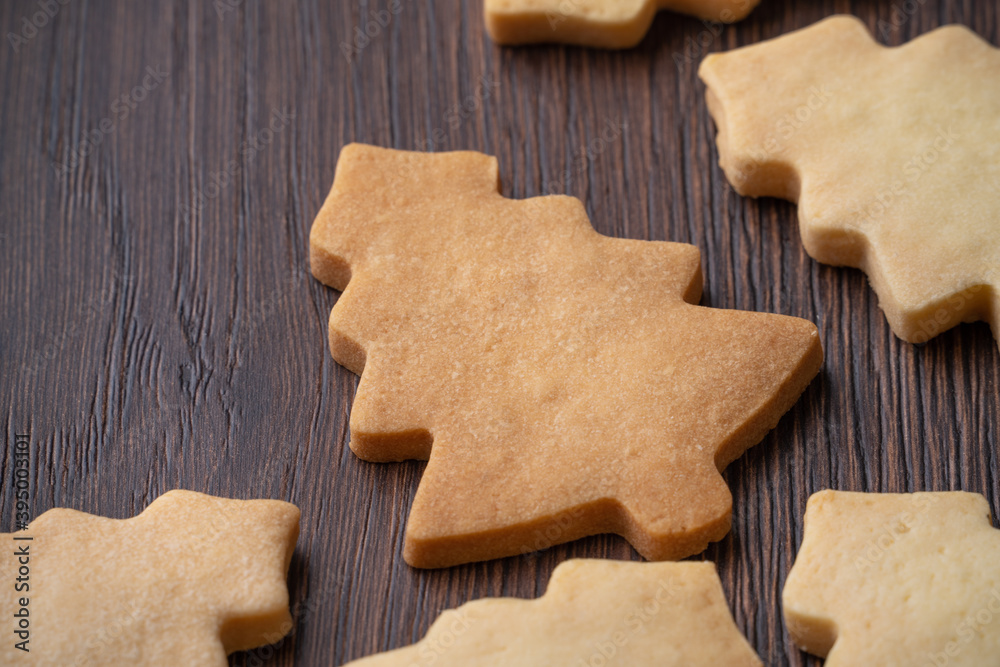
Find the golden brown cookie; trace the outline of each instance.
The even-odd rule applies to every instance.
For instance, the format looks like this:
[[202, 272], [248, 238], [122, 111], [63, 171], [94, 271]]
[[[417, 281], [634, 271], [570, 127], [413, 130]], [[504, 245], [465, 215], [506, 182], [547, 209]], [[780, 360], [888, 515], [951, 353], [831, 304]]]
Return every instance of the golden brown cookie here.
[[867, 273], [894, 332], [906, 341], [920, 343], [963, 321], [987, 320], [1000, 337], [1000, 88], [995, 74], [1000, 70], [1000, 52], [962, 26], [943, 27], [895, 49], [878, 45], [858, 18], [838, 16], [776, 39], [706, 58], [699, 71], [708, 88], [708, 106], [717, 124], [720, 162], [730, 182], [741, 195], [779, 197], [798, 202], [802, 239], [809, 254], [822, 263], [860, 268]]
[[647, 32], [657, 11], [662, 9], [692, 15], [708, 21], [729, 23], [743, 19], [761, 0], [485, 0], [486, 25], [491, 38], [497, 43], [511, 45], [538, 43], [563, 43], [612, 49], [629, 48], [639, 43]]
[[134, 667], [227, 666], [227, 654], [275, 642], [292, 629], [285, 578], [298, 533], [299, 510], [286, 502], [267, 500], [244, 501], [223, 499], [187, 491], [170, 491], [157, 499], [141, 514], [128, 520], [113, 520], [67, 509], [48, 510], [22, 531], [0, 535], [4, 545], [0, 567], [11, 588], [0, 599], [0, 612], [9, 627], [0, 648], [0, 663], [47, 666], [84, 665], [129, 665]]
[[808, 652], [827, 657], [826, 667], [854, 667], [858, 665], [980, 667], [1000, 664], [1000, 532], [992, 527], [989, 507], [982, 495], [958, 492], [899, 494], [873, 494], [824, 491], [811, 496], [806, 510], [804, 540], [783, 592], [784, 615], [793, 641]]
[[815, 325], [798, 318], [697, 307], [702, 283], [697, 249], [690, 245], [607, 238], [593, 230], [580, 200], [560, 195], [517, 201], [501, 197], [496, 159], [473, 152], [431, 154], [396, 151], [355, 144], [343, 148], [331, 191], [310, 232], [312, 274], [343, 293], [330, 315], [329, 337], [334, 359], [362, 376], [350, 418], [351, 448], [369, 462], [430, 458], [411, 508], [404, 557], [416, 567], [438, 567], [524, 553], [598, 533], [620, 533], [650, 560], [675, 559], [697, 553], [729, 531], [732, 498], [718, 471], [765, 436], [818, 372], [823, 356]]
[[411, 646], [348, 663], [353, 667], [509, 667], [624, 665], [632, 667], [758, 667], [762, 664], [732, 620], [714, 564], [708, 562], [646, 563], [599, 560], [569, 560], [555, 568], [546, 595], [531, 601], [507, 598], [478, 600], [441, 614], [423, 640]]

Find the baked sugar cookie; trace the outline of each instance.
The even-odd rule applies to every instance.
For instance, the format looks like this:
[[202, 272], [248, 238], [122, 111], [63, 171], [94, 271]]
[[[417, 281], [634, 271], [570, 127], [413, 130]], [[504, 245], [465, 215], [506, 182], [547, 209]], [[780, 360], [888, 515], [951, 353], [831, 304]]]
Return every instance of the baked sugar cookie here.
[[691, 15], [708, 21], [729, 23], [743, 19], [758, 4], [759, 0], [484, 0], [487, 29], [492, 39], [499, 44], [516, 45], [535, 43], [562, 43], [613, 49], [629, 48], [639, 43], [647, 32], [658, 10], [667, 10]]
[[874, 494], [825, 491], [811, 496], [806, 510], [804, 540], [783, 592], [784, 614], [791, 638], [804, 650], [827, 658], [826, 667], [873, 665], [976, 667], [1000, 664], [1000, 532], [992, 527], [989, 507], [982, 495], [958, 492], [902, 494]]
[[729, 531], [732, 498], [718, 471], [765, 436], [818, 372], [823, 356], [815, 325], [798, 318], [697, 307], [702, 282], [697, 249], [690, 245], [607, 238], [594, 231], [580, 200], [560, 195], [515, 201], [500, 195], [496, 160], [478, 153], [414, 153], [350, 144], [341, 153], [332, 189], [311, 230], [311, 268], [318, 280], [343, 291], [330, 316], [330, 347], [335, 360], [362, 376], [350, 417], [351, 449], [369, 462], [429, 459], [411, 508], [403, 556], [414, 567], [437, 567], [520, 554], [599, 533], [621, 533], [649, 560], [677, 559], [697, 553]]
[[597, 560], [569, 560], [555, 568], [546, 595], [531, 601], [507, 598], [478, 600], [441, 614], [423, 640], [411, 646], [349, 663], [350, 667], [413, 667], [433, 664], [438, 667], [534, 667], [594, 665], [627, 665], [631, 667], [758, 667], [762, 664], [733, 622], [714, 565], [708, 562], [646, 563]]
[[1000, 337], [1000, 146], [1000, 52], [962, 26], [943, 27], [895, 49], [878, 45], [858, 18], [838, 16], [777, 39], [705, 58], [699, 72], [708, 87], [708, 105], [717, 125], [720, 162], [730, 182], [741, 195], [779, 197], [798, 202], [802, 239], [809, 254], [822, 263], [860, 268], [867, 273], [893, 331], [906, 341], [920, 343], [961, 322], [986, 320]]
[[178, 665], [227, 666], [229, 653], [276, 642], [292, 628], [285, 577], [298, 533], [299, 510], [286, 502], [267, 500], [228, 500], [187, 491], [170, 491], [157, 499], [141, 514], [128, 520], [113, 520], [66, 509], [50, 509], [19, 532], [0, 535], [4, 545], [0, 568], [12, 588], [0, 598], [0, 613], [9, 625], [0, 648], [0, 663], [46, 666], [85, 665], [130, 665], [134, 667], [170, 667]]

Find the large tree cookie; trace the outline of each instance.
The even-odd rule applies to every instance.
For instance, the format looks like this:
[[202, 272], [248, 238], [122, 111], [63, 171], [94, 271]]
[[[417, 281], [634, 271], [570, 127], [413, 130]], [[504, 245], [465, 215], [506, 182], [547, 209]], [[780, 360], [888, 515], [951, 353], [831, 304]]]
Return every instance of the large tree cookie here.
[[433, 664], [437, 667], [536, 667], [592, 665], [627, 665], [631, 667], [758, 667], [762, 664], [733, 622], [714, 565], [708, 562], [644, 563], [599, 560], [572, 560], [561, 563], [554, 571], [546, 595], [533, 601], [507, 598], [478, 600], [440, 614], [423, 640], [411, 646], [352, 662], [350, 667], [413, 667]]
[[798, 202], [802, 239], [809, 254], [822, 263], [862, 268], [868, 275], [894, 332], [904, 340], [920, 343], [963, 321], [987, 320], [1000, 337], [1000, 110], [1000, 52], [962, 26], [943, 27], [895, 49], [876, 44], [860, 20], [839, 16], [774, 40], [706, 58], [699, 71], [708, 88], [708, 105], [718, 127], [719, 161], [737, 192], [751, 196], [775, 196]]
[[702, 283], [697, 249], [689, 245], [607, 238], [592, 229], [581, 201], [561, 195], [514, 201], [500, 195], [497, 162], [472, 151], [426, 155], [351, 144], [341, 152], [333, 187], [311, 230], [311, 268], [318, 280], [344, 291], [330, 316], [329, 335], [333, 358], [361, 376], [350, 420], [351, 448], [369, 462], [430, 458], [409, 514], [404, 556], [416, 567], [438, 567], [523, 553], [599, 533], [621, 533], [648, 559], [674, 559], [697, 553], [729, 531], [732, 498], [718, 471], [766, 435], [818, 371], [823, 356], [815, 325], [798, 318], [697, 307]]
[[141, 514], [128, 520], [114, 520], [67, 509], [51, 509], [17, 533], [0, 535], [3, 542], [0, 570], [12, 586], [0, 599], [0, 613], [8, 626], [0, 650], [0, 664], [63, 665], [129, 665], [135, 667], [171, 667], [176, 665], [227, 666], [227, 654], [275, 642], [292, 629], [285, 578], [298, 533], [299, 509], [285, 502], [266, 500], [228, 500], [187, 491], [170, 491], [157, 499]]
[[989, 507], [982, 495], [958, 492], [902, 494], [871, 494], [824, 491], [811, 496], [806, 510], [804, 540], [783, 592], [784, 615], [793, 641], [808, 652], [827, 657], [826, 667], [854, 667], [858, 665], [980, 667], [1000, 664], [1000, 532], [992, 527]]
[[486, 25], [491, 38], [497, 43], [511, 45], [538, 43], [563, 43], [612, 49], [629, 48], [639, 43], [648, 30], [657, 11], [662, 9], [688, 14], [710, 21], [729, 23], [743, 19], [761, 0], [485, 0]]

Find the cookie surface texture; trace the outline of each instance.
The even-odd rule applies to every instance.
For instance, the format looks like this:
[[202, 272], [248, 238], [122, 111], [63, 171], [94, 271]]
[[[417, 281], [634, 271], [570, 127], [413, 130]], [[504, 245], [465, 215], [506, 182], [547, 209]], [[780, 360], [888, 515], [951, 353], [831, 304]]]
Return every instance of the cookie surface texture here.
[[840, 15], [777, 39], [705, 58], [699, 72], [708, 87], [708, 105], [717, 125], [720, 163], [737, 193], [756, 197], [771, 196], [797, 201], [802, 240], [809, 255], [823, 263], [861, 268], [868, 276], [895, 335], [919, 344], [962, 322], [986, 320], [1000, 337], [1000, 114], [999, 51], [962, 26], [948, 26], [932, 31], [900, 47], [886, 48], [876, 43], [860, 20]]
[[505, 667], [511, 665], [534, 667], [593, 665], [628, 665], [634, 667], [758, 667], [762, 664], [732, 620], [714, 564], [708, 562], [648, 563], [598, 560], [572, 560], [561, 563], [553, 572], [546, 594], [537, 600], [499, 598], [474, 601], [440, 614], [423, 640], [411, 646], [348, 663], [352, 667], [466, 667]]
[[826, 658], [825, 667], [852, 667], [857, 665], [977, 667], [1000, 664], [1000, 531], [992, 528], [989, 505], [981, 495], [961, 492], [898, 494], [875, 494], [824, 491], [811, 496], [806, 507], [804, 539], [783, 591], [784, 616], [792, 639], [801, 649]]
[[226, 667], [227, 654], [276, 642], [291, 630], [286, 574], [298, 533], [299, 510], [289, 503], [269, 500], [229, 500], [187, 491], [171, 491], [154, 500], [139, 516], [125, 520], [108, 519], [68, 509], [53, 509], [39, 516], [24, 530], [0, 536], [4, 545], [0, 569], [11, 581], [20, 575], [23, 588], [2, 597], [0, 613], [24, 635], [10, 635], [0, 646], [0, 663], [7, 665], [131, 665], [141, 667], [189, 665]]
[[492, 39], [499, 44], [518, 45], [537, 43], [562, 43], [610, 49], [629, 48], [639, 43], [647, 32], [658, 9], [691, 15], [707, 21], [729, 23], [742, 19], [758, 4], [759, 0], [485, 0], [485, 12], [487, 29]]
[[729, 531], [732, 497], [718, 471], [766, 435], [818, 371], [823, 355], [814, 324], [798, 318], [699, 307], [701, 276], [698, 250], [691, 245], [607, 238], [595, 232], [580, 201], [563, 195], [512, 201], [500, 195], [496, 159], [474, 152], [416, 153], [353, 144], [341, 151], [333, 187], [311, 230], [311, 269], [319, 281], [343, 291], [330, 315], [329, 336], [333, 358], [361, 377], [350, 417], [351, 449], [365, 461], [429, 459], [411, 508], [405, 539], [404, 559], [416, 567], [439, 567], [524, 553], [598, 533], [619, 533], [650, 560], [676, 559], [697, 553]]

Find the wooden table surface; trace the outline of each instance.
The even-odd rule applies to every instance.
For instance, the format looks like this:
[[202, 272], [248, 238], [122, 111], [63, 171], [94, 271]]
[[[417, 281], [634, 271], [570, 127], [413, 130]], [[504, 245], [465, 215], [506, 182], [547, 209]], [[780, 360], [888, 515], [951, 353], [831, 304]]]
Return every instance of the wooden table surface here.
[[[639, 47], [621, 53], [559, 47], [499, 48], [483, 31], [482, 0], [344, 2], [19, 0], [0, 3], [2, 96], [0, 100], [0, 396], [5, 407], [0, 530], [13, 529], [12, 452], [15, 433], [31, 432], [33, 516], [59, 505], [114, 517], [130, 517], [168, 489], [181, 487], [228, 497], [286, 499], [302, 509], [302, 529], [289, 581], [298, 627], [281, 644], [232, 657], [235, 665], [333, 665], [419, 640], [440, 611], [483, 596], [539, 596], [556, 564], [570, 557], [639, 558], [622, 538], [603, 535], [522, 557], [433, 571], [414, 571], [402, 561], [402, 532], [424, 463], [369, 464], [347, 448], [348, 418], [358, 378], [332, 361], [326, 342], [328, 313], [339, 296], [308, 274], [308, 230], [332, 182], [339, 149], [352, 140], [406, 149], [474, 149], [498, 156], [505, 195], [516, 198], [563, 192], [582, 198], [597, 230], [612, 236], [692, 242], [702, 251], [707, 306], [790, 314], [817, 322], [826, 352], [825, 368], [775, 430], [724, 473], [734, 495], [733, 530], [700, 557], [716, 562], [737, 624], [768, 665], [819, 665], [792, 645], [781, 621], [780, 592], [801, 538], [805, 499], [824, 488], [889, 492], [960, 489], [984, 493], [1000, 512], [1000, 354], [987, 324], [963, 325], [918, 348], [893, 337], [862, 272], [819, 265], [802, 250], [793, 204], [738, 197], [717, 165], [714, 130], [695, 71], [703, 55], [777, 36], [837, 12], [857, 14], [888, 44], [899, 44], [945, 23], [962, 22], [996, 45], [1000, 13], [992, 0], [766, 0], [745, 22], [720, 28], [662, 12]], [[372, 18], [377, 28], [361, 50], [343, 46]]]

